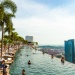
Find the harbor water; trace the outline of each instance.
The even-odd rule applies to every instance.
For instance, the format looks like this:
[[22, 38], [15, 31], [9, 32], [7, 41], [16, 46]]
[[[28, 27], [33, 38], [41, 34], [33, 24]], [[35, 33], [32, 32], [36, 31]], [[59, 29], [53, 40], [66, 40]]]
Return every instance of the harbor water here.
[[[61, 59], [59, 59], [55, 57], [52, 59], [51, 60], [51, 56], [47, 54], [43, 54], [43, 53], [37, 50], [36, 51], [30, 47], [24, 46], [26, 47], [24, 47], [16, 52], [15, 58], [13, 63], [11, 64], [10, 69], [10, 75], [22, 75], [22, 69], [25, 69], [26, 73], [26, 75], [75, 75], [75, 64], [69, 63], [70, 62], [65, 62], [63, 65], [60, 60]], [[30, 60], [31, 61], [31, 65], [28, 65], [28, 61]]]

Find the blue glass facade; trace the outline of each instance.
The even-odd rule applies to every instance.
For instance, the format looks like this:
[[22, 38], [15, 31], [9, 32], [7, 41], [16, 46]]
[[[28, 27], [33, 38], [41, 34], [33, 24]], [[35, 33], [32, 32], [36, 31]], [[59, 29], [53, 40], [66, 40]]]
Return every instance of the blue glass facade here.
[[75, 61], [75, 50], [74, 39], [69, 40], [65, 41], [65, 57], [66, 61], [68, 61], [74, 63]]

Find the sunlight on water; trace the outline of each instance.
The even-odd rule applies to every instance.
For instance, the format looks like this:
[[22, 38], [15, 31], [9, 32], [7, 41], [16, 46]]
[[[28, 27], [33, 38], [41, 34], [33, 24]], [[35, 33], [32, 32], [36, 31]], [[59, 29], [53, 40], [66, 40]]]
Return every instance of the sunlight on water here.
[[[33, 50], [33, 49], [27, 47], [23, 47], [25, 48], [19, 50], [16, 54], [14, 62], [11, 66], [10, 69], [10, 75], [23, 75], [21, 73], [22, 69], [25, 69], [26, 71], [26, 75], [75, 75], [75, 64], [69, 63], [70, 62], [65, 62], [64, 66], [60, 61], [60, 59], [54, 57], [53, 61], [50, 56], [51, 55], [44, 54], [43, 56], [42, 52]], [[30, 60], [32, 64], [30, 65], [27, 64], [29, 60]]]

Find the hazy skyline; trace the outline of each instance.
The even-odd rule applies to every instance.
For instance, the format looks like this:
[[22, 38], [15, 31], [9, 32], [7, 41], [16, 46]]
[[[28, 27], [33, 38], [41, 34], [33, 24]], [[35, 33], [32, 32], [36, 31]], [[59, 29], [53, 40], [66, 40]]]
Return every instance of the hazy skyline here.
[[71, 39], [75, 39], [75, 0], [12, 0], [16, 3], [18, 10], [17, 8], [16, 18], [13, 18], [13, 24], [15, 29], [17, 29], [14, 31], [17, 31], [19, 35], [25, 38], [25, 36], [30, 35], [28, 36], [32, 36], [34, 37], [34, 41], [36, 41], [40, 44], [55, 45], [63, 45], [65, 40]]

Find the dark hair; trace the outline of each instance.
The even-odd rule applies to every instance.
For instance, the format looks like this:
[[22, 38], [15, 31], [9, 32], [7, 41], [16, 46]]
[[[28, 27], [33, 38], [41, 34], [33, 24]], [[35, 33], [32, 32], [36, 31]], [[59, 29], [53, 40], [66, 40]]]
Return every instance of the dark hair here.
[[4, 60], [3, 60], [2, 63], [6, 61]]
[[25, 72], [24, 68], [22, 71]]
[[5, 65], [4, 68], [7, 68], [7, 65]]

